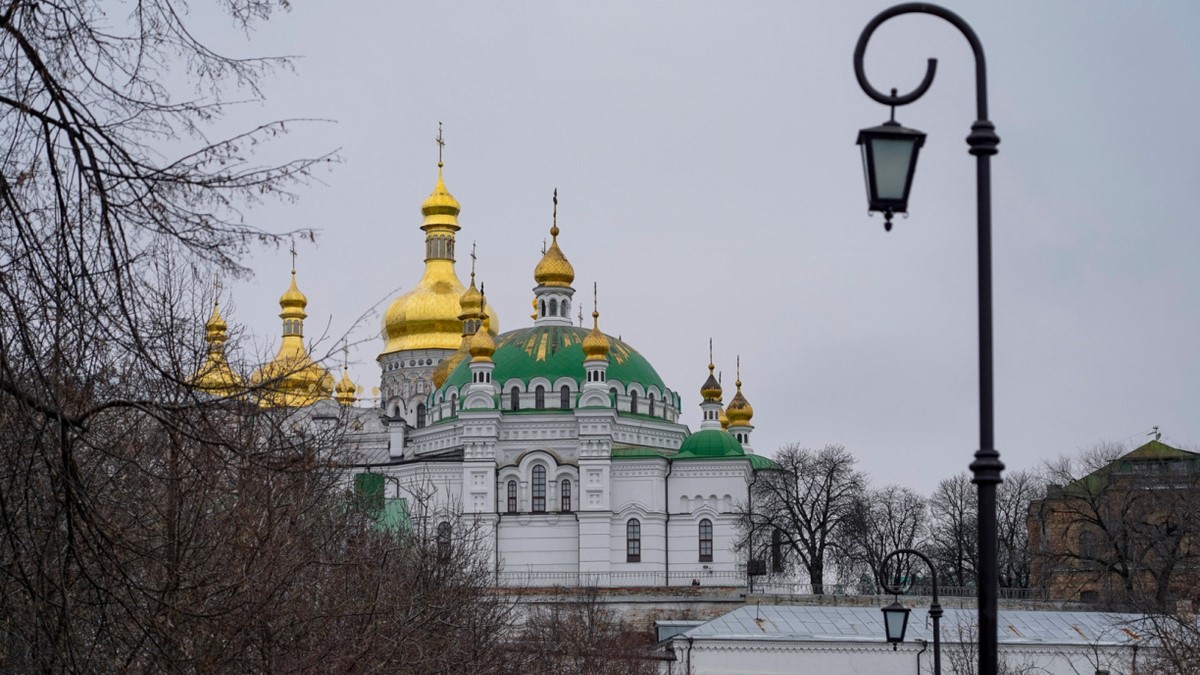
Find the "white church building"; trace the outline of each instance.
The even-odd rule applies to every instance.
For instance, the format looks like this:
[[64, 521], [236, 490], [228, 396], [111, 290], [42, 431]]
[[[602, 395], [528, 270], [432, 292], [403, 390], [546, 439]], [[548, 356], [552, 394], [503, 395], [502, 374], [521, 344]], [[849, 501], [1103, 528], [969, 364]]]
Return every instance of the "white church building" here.
[[[482, 536], [502, 582], [517, 585], [739, 585], [745, 580], [744, 563], [733, 548], [737, 535], [735, 509], [747, 502], [754, 473], [776, 466], [751, 450], [753, 410], [741, 392], [741, 380], [727, 407], [711, 361], [700, 391], [703, 422], [695, 433], [678, 421], [685, 397], [665, 384], [653, 367], [633, 346], [601, 331], [598, 311], [593, 306], [591, 329], [572, 324], [574, 269], [559, 246], [557, 222], [550, 227], [551, 242], [534, 271], [532, 325], [500, 333], [498, 316], [476, 284], [473, 264], [469, 285], [461, 283], [454, 265], [460, 203], [445, 189], [440, 162], [436, 188], [422, 205], [425, 267], [420, 282], [392, 302], [384, 317], [379, 404], [355, 404], [355, 387], [344, 372], [340, 383], [309, 360], [302, 341], [306, 302], [295, 281], [281, 300], [285, 342], [275, 360], [259, 373], [285, 373], [260, 398], [264, 404], [304, 408], [313, 418], [338, 418], [348, 425], [345, 440], [351, 451], [349, 476], [386, 494], [386, 511], [402, 519], [425, 519], [424, 526], [442, 538], [454, 537], [458, 527]], [[216, 310], [208, 327], [210, 358], [196, 379], [216, 391], [238, 380], [223, 360], [224, 324]]]

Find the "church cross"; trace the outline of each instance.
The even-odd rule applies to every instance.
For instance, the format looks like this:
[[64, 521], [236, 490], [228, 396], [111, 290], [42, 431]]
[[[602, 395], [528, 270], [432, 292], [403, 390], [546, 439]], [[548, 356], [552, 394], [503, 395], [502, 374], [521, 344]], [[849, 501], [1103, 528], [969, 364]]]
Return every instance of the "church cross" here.
[[443, 160], [443, 151], [445, 143], [443, 135], [442, 122], [439, 121], [438, 126], [438, 134], [435, 140], [439, 148], [439, 167], [442, 166]]

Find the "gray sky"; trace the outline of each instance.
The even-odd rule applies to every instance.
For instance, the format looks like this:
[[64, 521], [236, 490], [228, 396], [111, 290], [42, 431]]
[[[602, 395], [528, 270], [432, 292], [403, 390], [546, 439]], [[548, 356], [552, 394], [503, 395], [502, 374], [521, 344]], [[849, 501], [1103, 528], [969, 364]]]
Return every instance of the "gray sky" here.
[[[506, 330], [528, 325], [533, 269], [550, 223], [551, 191], [559, 188], [560, 243], [576, 270], [577, 299], [591, 304], [591, 281], [599, 282], [602, 327], [635, 345], [684, 398], [685, 421], [695, 429], [710, 335], [731, 396], [735, 355], [742, 354], [744, 393], [755, 408], [754, 446], [765, 454], [788, 442], [847, 445], [876, 483], [896, 482], [928, 492], [939, 479], [966, 468], [978, 443], [974, 164], [963, 141], [974, 118], [973, 63], [968, 45], [952, 27], [933, 17], [900, 17], [879, 29], [868, 52], [867, 71], [877, 88], [911, 89], [922, 76], [926, 57], [939, 58], [938, 78], [924, 99], [897, 112], [898, 121], [928, 132], [910, 204], [911, 215], [885, 234], [880, 216], [867, 217], [855, 132], [888, 116], [857, 87], [850, 56], [861, 29], [886, 3], [791, 2], [405, 3], [379, 1], [298, 3], [244, 40], [223, 34], [220, 43], [237, 54], [298, 54], [297, 68], [266, 83], [267, 103], [243, 106], [230, 114], [231, 129], [282, 116], [333, 120], [299, 126], [282, 149], [295, 155], [339, 148], [343, 161], [293, 204], [268, 204], [249, 215], [266, 229], [317, 228], [318, 243], [300, 245], [299, 283], [310, 299], [308, 334], [352, 332], [351, 375], [369, 387], [377, 382], [379, 301], [415, 284], [423, 268], [419, 205], [436, 182], [436, 123], [445, 122], [447, 187], [462, 202], [459, 273], [466, 280], [465, 250], [478, 241], [480, 276]], [[1003, 143], [993, 163], [997, 446], [1012, 469], [1107, 439], [1139, 444], [1154, 424], [1176, 445], [1200, 444], [1200, 219], [1193, 199], [1200, 176], [1192, 130], [1200, 99], [1200, 8], [1195, 3], [950, 2], [980, 35], [989, 59], [991, 114]], [[278, 339], [277, 299], [287, 285], [288, 254], [267, 249], [249, 259], [257, 277], [228, 285], [234, 315], [260, 347]], [[197, 11], [198, 29], [219, 34], [229, 21]], [[375, 306], [377, 313], [352, 330], [352, 322]]]

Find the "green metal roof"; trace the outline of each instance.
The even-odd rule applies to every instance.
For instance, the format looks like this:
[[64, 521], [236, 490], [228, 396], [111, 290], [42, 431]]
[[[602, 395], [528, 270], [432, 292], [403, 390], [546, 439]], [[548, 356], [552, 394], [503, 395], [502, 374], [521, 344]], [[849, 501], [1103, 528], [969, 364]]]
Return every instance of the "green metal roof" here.
[[377, 523], [380, 528], [397, 533], [407, 531], [412, 527], [406, 498], [392, 498], [386, 500], [382, 510], [378, 513]]
[[1125, 454], [1093, 472], [1074, 481], [1063, 488], [1067, 494], [1094, 494], [1103, 489], [1108, 485], [1111, 476], [1133, 473], [1145, 470], [1156, 465], [1179, 464], [1185, 475], [1195, 475], [1200, 472], [1200, 454], [1175, 448], [1156, 440], [1152, 440]]
[[750, 461], [751, 465], [754, 470], [780, 470], [780, 466], [772, 460], [763, 456], [754, 454], [746, 455]]
[[[506, 332], [496, 338], [495, 365], [493, 381], [502, 384], [511, 379], [518, 379], [527, 383], [535, 377], [543, 377], [554, 383], [559, 377], [570, 377], [582, 386], [584, 377], [582, 341], [590, 329], [570, 326], [536, 326]], [[636, 382], [645, 387], [655, 386], [663, 393], [667, 388], [655, 370], [645, 358], [628, 344], [612, 336], [608, 336], [610, 351], [607, 379], [627, 384]], [[464, 359], [449, 376], [443, 386], [458, 388], [470, 382], [469, 359]]]
[[745, 453], [740, 443], [727, 431], [714, 429], [699, 431], [685, 439], [674, 459], [681, 460], [720, 459], [745, 458]]

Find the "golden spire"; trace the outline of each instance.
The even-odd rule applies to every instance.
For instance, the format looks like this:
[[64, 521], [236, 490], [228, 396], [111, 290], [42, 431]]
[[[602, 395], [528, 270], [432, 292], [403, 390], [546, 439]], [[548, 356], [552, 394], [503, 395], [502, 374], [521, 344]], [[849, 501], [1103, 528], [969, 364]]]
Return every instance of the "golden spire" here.
[[348, 348], [345, 344], [343, 347], [343, 374], [335, 389], [334, 399], [341, 405], [348, 406], [353, 405], [357, 399], [356, 394], [358, 387], [348, 376]]
[[557, 189], [554, 189], [552, 225], [550, 232], [552, 239], [549, 247], [536, 267], [534, 275], [536, 283], [540, 286], [570, 287], [574, 279], [574, 272], [573, 268], [557, 244], [557, 236], [559, 232], [556, 222], [557, 200]]
[[471, 338], [469, 350], [472, 357], [472, 362], [491, 362], [495, 349], [495, 344], [490, 333], [490, 327], [486, 307], [486, 296], [481, 293], [481, 317], [483, 322], [481, 330], [477, 330]]
[[720, 402], [722, 395], [722, 388], [719, 382], [714, 375], [714, 371], [715, 367], [713, 363], [712, 352], [712, 340], [710, 337], [709, 344], [709, 362], [708, 367], [709, 373], [707, 378], [701, 389], [701, 393], [704, 401], [713, 401]]
[[243, 382], [241, 376], [234, 372], [229, 365], [223, 348], [227, 340], [227, 325], [219, 311], [218, 301], [214, 301], [213, 310], [205, 326], [205, 339], [208, 344], [205, 362], [198, 368], [191, 381], [193, 387], [215, 396], [232, 396], [243, 390]]
[[753, 416], [753, 409], [742, 393], [741, 388], [742, 383], [740, 379], [740, 354], [737, 360], [737, 377], [736, 384], [737, 390], [728, 407], [725, 412], [731, 426], [748, 426]]
[[[305, 310], [307, 299], [297, 286], [295, 269], [293, 265], [290, 287], [280, 298], [280, 317], [283, 321], [282, 341], [274, 359], [257, 370], [251, 377], [252, 384], [258, 388], [259, 404], [264, 407], [288, 406], [293, 407], [306, 406], [331, 395], [334, 390], [333, 378], [326, 370], [311, 360], [303, 340], [303, 321], [307, 316]], [[293, 246], [293, 262], [295, 257], [295, 251]]]
[[434, 190], [422, 204], [421, 209], [425, 219], [421, 229], [428, 231], [434, 228], [447, 228], [454, 232], [460, 229], [456, 218], [460, 212], [460, 203], [447, 191], [443, 178], [443, 151], [445, 143], [442, 131], [442, 123], [439, 122], [438, 135], [435, 139], [439, 147], [438, 178]]
[[594, 281], [594, 309], [592, 314], [593, 320], [593, 328], [585, 337], [581, 345], [585, 355], [585, 361], [607, 359], [610, 349], [610, 343], [598, 327], [598, 317], [597, 286]]

